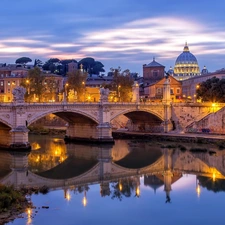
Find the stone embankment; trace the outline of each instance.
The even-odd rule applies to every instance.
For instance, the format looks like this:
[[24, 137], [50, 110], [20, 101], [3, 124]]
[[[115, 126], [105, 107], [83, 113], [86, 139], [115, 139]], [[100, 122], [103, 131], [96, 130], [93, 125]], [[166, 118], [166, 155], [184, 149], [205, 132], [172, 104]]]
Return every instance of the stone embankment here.
[[142, 139], [147, 140], [166, 141], [182, 142], [201, 143], [213, 143], [217, 144], [218, 143], [223, 144], [223, 142], [225, 146], [225, 135], [217, 135], [207, 134], [203, 134], [175, 133], [149, 133], [139, 132], [119, 131], [114, 131], [113, 134], [113, 138], [116, 139]]

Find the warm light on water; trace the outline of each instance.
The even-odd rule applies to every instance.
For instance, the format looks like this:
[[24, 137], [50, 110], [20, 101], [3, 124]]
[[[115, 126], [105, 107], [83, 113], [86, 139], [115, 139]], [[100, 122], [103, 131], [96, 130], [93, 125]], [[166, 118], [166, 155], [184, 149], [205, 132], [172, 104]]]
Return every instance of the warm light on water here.
[[[223, 160], [225, 152], [221, 151], [216, 157], [216, 163], [214, 157], [207, 153], [195, 155], [187, 150], [191, 147], [186, 145], [187, 151], [183, 152], [178, 149], [161, 148], [161, 143], [154, 145], [150, 142], [126, 141], [121, 140], [111, 148], [107, 146], [79, 145], [66, 145], [60, 141], [50, 139], [46, 140], [47, 136], [35, 137], [35, 140], [44, 139], [40, 144], [43, 150], [33, 151], [29, 154], [29, 173], [24, 173], [23, 180], [19, 180], [22, 175], [22, 170], [18, 170], [20, 176], [14, 176], [19, 184], [27, 179], [28, 185], [37, 180], [40, 175], [44, 176], [40, 188], [44, 184], [49, 187], [49, 192], [31, 195], [31, 201], [36, 208], [32, 213], [32, 209], [27, 209], [25, 218], [20, 218], [7, 224], [18, 225], [31, 224], [38, 225], [52, 224], [57, 225], [66, 224], [71, 225], [75, 223], [85, 225], [96, 224], [100, 225], [111, 224], [147, 225], [150, 223], [159, 225], [164, 224], [171, 225], [178, 224], [199, 225], [204, 224], [208, 225], [215, 224], [224, 224], [223, 211], [225, 207], [225, 179], [221, 171], [225, 170]], [[24, 164], [27, 153], [20, 158], [13, 158], [15, 162]], [[169, 172], [164, 174], [165, 162]], [[38, 175], [32, 176], [32, 168]], [[121, 146], [123, 146], [123, 151], [119, 152]]]

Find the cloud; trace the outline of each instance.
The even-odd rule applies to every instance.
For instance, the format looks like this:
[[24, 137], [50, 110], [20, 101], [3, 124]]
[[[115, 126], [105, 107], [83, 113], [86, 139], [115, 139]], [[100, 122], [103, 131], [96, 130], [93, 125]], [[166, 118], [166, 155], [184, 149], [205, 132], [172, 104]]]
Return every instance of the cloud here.
[[[17, 27], [16, 32], [12, 33], [9, 28], [3, 29], [3, 35], [0, 36], [0, 57], [2, 61], [6, 57], [18, 55], [46, 59], [54, 57], [65, 59], [68, 58], [74, 58], [78, 60], [84, 57], [91, 56], [99, 60], [115, 62], [116, 59], [119, 63], [129, 65], [137, 63], [141, 65], [149, 62], [153, 56], [161, 60], [161, 64], [173, 61], [175, 62], [176, 57], [182, 52], [185, 41], [187, 41], [191, 52], [196, 56], [209, 55], [211, 58], [220, 55], [225, 55], [225, 32], [221, 31], [219, 26], [212, 26], [208, 23], [201, 23], [194, 20], [177, 17], [165, 16], [159, 16], [133, 19], [127, 18], [125, 23], [123, 17], [112, 18], [112, 21], [103, 20], [101, 16], [92, 17], [93, 15], [86, 17], [80, 13], [73, 16], [69, 13], [62, 12], [59, 21], [57, 13], [45, 16], [39, 21], [43, 22], [47, 17], [51, 23], [45, 24], [40, 28], [35, 29], [31, 24], [26, 26]], [[34, 21], [38, 20], [37, 14]], [[47, 14], [47, 9], [43, 11]], [[120, 22], [118, 18], [123, 18]]]

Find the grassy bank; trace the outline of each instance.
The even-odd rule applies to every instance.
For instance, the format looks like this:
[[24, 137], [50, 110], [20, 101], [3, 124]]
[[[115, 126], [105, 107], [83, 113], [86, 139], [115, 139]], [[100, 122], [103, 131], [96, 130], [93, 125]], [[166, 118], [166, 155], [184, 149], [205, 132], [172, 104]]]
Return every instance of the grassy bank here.
[[29, 204], [25, 196], [25, 193], [20, 192], [16, 190], [11, 186], [9, 187], [1, 185], [0, 186], [0, 224], [3, 224], [9, 221], [14, 220], [17, 216], [25, 211]]

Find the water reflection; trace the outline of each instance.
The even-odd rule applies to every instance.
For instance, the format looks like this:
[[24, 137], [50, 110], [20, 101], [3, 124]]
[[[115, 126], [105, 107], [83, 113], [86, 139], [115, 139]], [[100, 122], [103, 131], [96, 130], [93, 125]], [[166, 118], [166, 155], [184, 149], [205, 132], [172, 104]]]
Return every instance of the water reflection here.
[[65, 145], [63, 139], [44, 136], [30, 136], [31, 145], [35, 148], [30, 152], [1, 152], [1, 177], [0, 182], [4, 184], [11, 184], [18, 188], [24, 187], [29, 188], [33, 187], [40, 188], [44, 186], [51, 190], [60, 188], [64, 190], [64, 197], [67, 201], [71, 201], [71, 192], [84, 194], [82, 201], [83, 206], [87, 206], [87, 193], [91, 184], [100, 183], [100, 196], [109, 196], [113, 199], [117, 199], [122, 200], [123, 197], [141, 197], [140, 180], [143, 179], [144, 185], [153, 188], [154, 191], [163, 186], [166, 196], [166, 204], [171, 202], [170, 193], [172, 189], [172, 185], [178, 181], [185, 174], [192, 174], [196, 175], [196, 192], [199, 197], [202, 185], [210, 190], [217, 191], [224, 191], [223, 187], [225, 171], [225, 151], [218, 151], [216, 147], [210, 146], [210, 151], [214, 150], [214, 154], [189, 151], [194, 146], [185, 146], [186, 151], [181, 151], [181, 146], [177, 144], [165, 146], [167, 144], [145, 142], [133, 141], [116, 141], [115, 145], [89, 145], [71, 144]]

